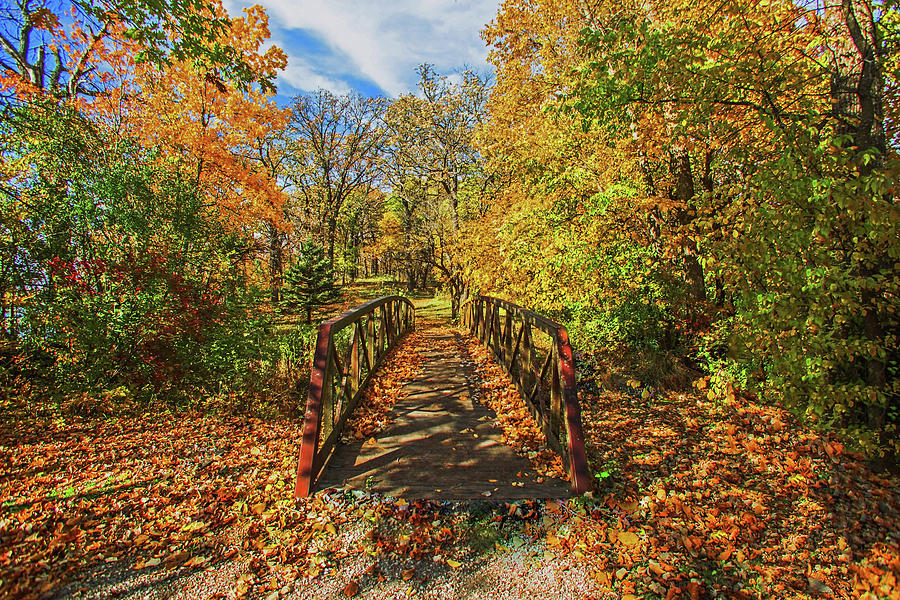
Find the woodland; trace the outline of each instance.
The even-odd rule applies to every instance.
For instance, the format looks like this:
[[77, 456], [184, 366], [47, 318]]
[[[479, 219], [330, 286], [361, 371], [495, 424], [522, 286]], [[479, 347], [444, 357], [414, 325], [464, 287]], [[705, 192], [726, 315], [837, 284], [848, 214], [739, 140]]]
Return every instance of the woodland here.
[[[506, 0], [482, 32], [494, 73], [441, 73], [424, 63], [415, 92], [388, 98], [314, 91], [277, 104], [275, 84], [288, 56], [269, 42], [268, 16], [259, 5], [230, 16], [219, 1], [7, 0], [0, 11], [0, 597], [86, 597], [68, 584], [90, 568], [127, 561], [136, 573], [166, 568], [209, 573], [213, 565], [242, 558], [250, 567], [216, 597], [287, 595], [288, 586], [332, 572], [344, 556], [382, 553], [396, 564], [342, 582], [335, 595], [350, 597], [388, 577], [423, 593], [429, 582], [417, 560], [460, 574], [475, 558], [472, 519], [491, 534], [490, 549], [512, 551], [539, 539], [545, 559], [589, 566], [596, 598], [900, 597], [900, 489], [896, 480], [900, 438], [900, 129], [900, 6], [893, 0]], [[473, 517], [473, 507], [396, 503], [326, 493], [300, 502], [289, 498], [296, 437], [317, 323], [382, 292], [441, 302], [453, 322], [466, 298], [479, 294], [507, 299], [565, 324], [576, 353], [583, 417], [596, 489], [590, 498], [496, 505]], [[387, 399], [400, 394], [397, 381], [416, 368], [422, 338], [410, 334], [377, 384]], [[370, 535], [366, 551], [329, 546], [351, 523], [395, 523]], [[247, 540], [224, 552], [217, 536], [240, 524]], [[505, 406], [509, 396], [485, 374], [484, 392]]]

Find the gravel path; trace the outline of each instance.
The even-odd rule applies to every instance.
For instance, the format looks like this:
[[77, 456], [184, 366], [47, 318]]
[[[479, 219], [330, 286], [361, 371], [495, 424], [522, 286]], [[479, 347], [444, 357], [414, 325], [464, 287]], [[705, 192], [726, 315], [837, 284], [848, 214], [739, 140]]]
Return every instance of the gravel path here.
[[[221, 561], [202, 570], [157, 568], [134, 572], [128, 563], [105, 564], [59, 591], [52, 597], [91, 600], [115, 598], [138, 599], [247, 598], [309, 600], [351, 597], [374, 600], [417, 598], [430, 600], [492, 598], [531, 600], [538, 598], [618, 598], [611, 591], [602, 592], [594, 577], [595, 567], [592, 560], [581, 560], [573, 555], [562, 556], [547, 543], [557, 531], [565, 531], [567, 517], [563, 508], [552, 515], [540, 502], [528, 503], [539, 512], [530, 520], [502, 521], [510, 505], [502, 502], [444, 503], [452, 508], [446, 515], [435, 514], [435, 522], [454, 524], [463, 533], [451, 547], [441, 548], [440, 553], [415, 559], [393, 552], [355, 552], [373, 531], [373, 524], [357, 519], [344, 526], [337, 537], [340, 546], [350, 552], [314, 579], [303, 577], [274, 589], [262, 589], [244, 584], [252, 581], [251, 559]], [[382, 504], [394, 506], [396, 501], [376, 494], [360, 494], [353, 499], [356, 509]], [[391, 521], [375, 525], [402, 535], [404, 524]], [[327, 499], [331, 494], [339, 502], [348, 497], [338, 491], [326, 490], [323, 494]], [[566, 507], [565, 503], [550, 502], [556, 507]]]

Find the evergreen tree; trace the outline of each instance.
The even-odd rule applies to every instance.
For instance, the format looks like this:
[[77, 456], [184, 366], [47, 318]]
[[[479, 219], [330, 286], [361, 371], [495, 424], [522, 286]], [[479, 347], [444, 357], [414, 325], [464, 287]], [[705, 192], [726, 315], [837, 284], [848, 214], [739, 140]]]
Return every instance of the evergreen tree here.
[[331, 265], [322, 248], [313, 242], [306, 242], [300, 245], [299, 255], [284, 277], [284, 287], [282, 293], [282, 304], [286, 307], [292, 309], [302, 308], [306, 310], [307, 318], [307, 323], [311, 323], [311, 316], [313, 308], [326, 305], [341, 300], [341, 294], [335, 282], [335, 276]]

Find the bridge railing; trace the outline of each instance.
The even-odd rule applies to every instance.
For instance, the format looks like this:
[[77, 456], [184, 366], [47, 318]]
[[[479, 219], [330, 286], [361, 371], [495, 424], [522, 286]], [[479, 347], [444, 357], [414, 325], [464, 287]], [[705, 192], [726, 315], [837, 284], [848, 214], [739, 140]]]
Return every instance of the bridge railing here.
[[490, 350], [509, 375], [544, 434], [549, 446], [561, 455], [569, 475], [573, 492], [579, 494], [592, 490], [592, 480], [587, 463], [576, 385], [574, 357], [565, 327], [543, 316], [506, 301], [486, 296], [477, 296], [466, 301], [462, 307], [462, 324]]
[[321, 472], [339, 440], [344, 424], [356, 406], [362, 391], [388, 351], [402, 335], [415, 327], [415, 314], [412, 302], [400, 296], [386, 296], [369, 302], [320, 324], [312, 365], [294, 495], [303, 498], [310, 494], [315, 480]]

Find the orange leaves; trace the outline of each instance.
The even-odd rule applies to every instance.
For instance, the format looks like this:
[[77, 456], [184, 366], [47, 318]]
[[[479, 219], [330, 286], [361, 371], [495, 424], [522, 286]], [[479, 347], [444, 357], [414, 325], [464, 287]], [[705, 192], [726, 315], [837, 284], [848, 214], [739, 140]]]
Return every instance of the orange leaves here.
[[[592, 464], [615, 472], [604, 507], [609, 512], [605, 529], [609, 542], [597, 534], [598, 552], [607, 555], [613, 552], [625, 570], [625, 581], [638, 576], [637, 591], [656, 597], [685, 598], [735, 594], [740, 598], [754, 597], [747, 579], [766, 581], [771, 597], [788, 597], [793, 589], [815, 596], [856, 597], [872, 588], [882, 594], [894, 580], [897, 552], [887, 545], [883, 554], [873, 553], [864, 560], [853, 553], [877, 543], [884, 533], [900, 530], [896, 509], [900, 502], [896, 484], [874, 476], [827, 440], [799, 426], [785, 411], [748, 402], [727, 407], [708, 400], [703, 394], [665, 398], [666, 404], [655, 405], [615, 392], [582, 397], [583, 417]], [[698, 561], [714, 563], [721, 580], [709, 588], [703, 578], [691, 573]], [[816, 561], [823, 567], [779, 591], [775, 585], [807, 570], [814, 540]], [[608, 585], [628, 594], [612, 568]], [[887, 511], [894, 515], [890, 520], [874, 524]], [[601, 526], [589, 522], [581, 535]], [[647, 460], [648, 455], [657, 455], [659, 460]]]
[[[15, 430], [0, 427], [0, 500], [7, 506], [21, 505], [21, 521], [0, 520], [0, 556], [18, 556], [14, 565], [0, 563], [0, 596], [18, 597], [23, 591], [66, 582], [74, 574], [90, 570], [98, 562], [123, 562], [123, 567], [141, 571], [162, 568], [199, 568], [234, 555], [249, 521], [279, 522], [276, 512], [289, 494], [293, 481], [295, 428], [289, 424], [263, 424], [252, 419], [213, 418], [195, 413], [102, 421], [63, 418]], [[61, 540], [67, 559], [41, 562], [40, 556], [57, 544]], [[40, 472], [23, 468], [40, 458]], [[251, 454], [247, 448], [265, 446], [266, 453]], [[42, 432], [38, 439], [27, 432], [34, 426]], [[14, 468], [20, 475], [11, 478], [5, 469]], [[8, 577], [10, 567], [16, 569], [16, 577]]]
[[402, 386], [417, 374], [422, 361], [418, 348], [423, 339], [420, 332], [412, 331], [385, 357], [383, 365], [370, 382], [355, 410], [345, 425], [345, 434], [355, 440], [362, 440], [384, 428], [390, 423], [390, 410], [403, 395]]
[[501, 367], [493, 363], [488, 350], [473, 339], [468, 338], [460, 352], [473, 356], [478, 362], [479, 388], [480, 396], [477, 400], [492, 409], [496, 414], [495, 421], [503, 431], [503, 441], [521, 455], [527, 457], [537, 472], [542, 475], [564, 479], [567, 475], [559, 455], [547, 448], [544, 436], [518, 392]]

